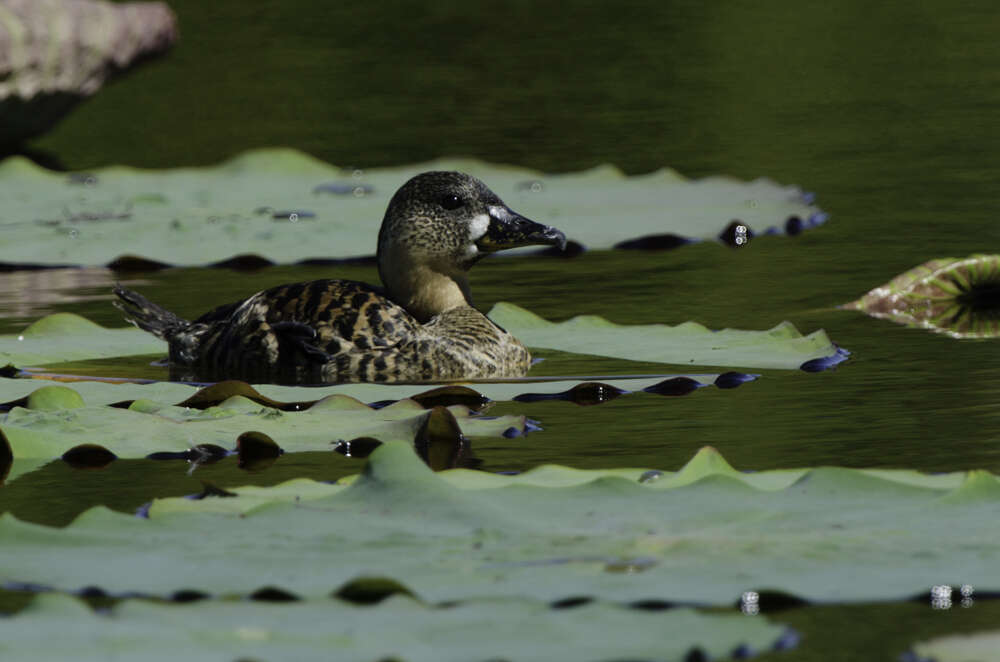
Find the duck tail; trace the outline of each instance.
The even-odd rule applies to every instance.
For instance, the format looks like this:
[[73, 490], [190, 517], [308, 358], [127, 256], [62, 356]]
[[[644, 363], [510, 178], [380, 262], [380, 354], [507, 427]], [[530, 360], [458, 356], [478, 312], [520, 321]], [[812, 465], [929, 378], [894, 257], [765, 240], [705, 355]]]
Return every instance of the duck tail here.
[[169, 342], [176, 335], [190, 326], [190, 322], [179, 317], [173, 313], [150, 301], [136, 292], [123, 288], [120, 284], [116, 284], [112, 292], [119, 298], [112, 304], [123, 312], [126, 320], [141, 329]]

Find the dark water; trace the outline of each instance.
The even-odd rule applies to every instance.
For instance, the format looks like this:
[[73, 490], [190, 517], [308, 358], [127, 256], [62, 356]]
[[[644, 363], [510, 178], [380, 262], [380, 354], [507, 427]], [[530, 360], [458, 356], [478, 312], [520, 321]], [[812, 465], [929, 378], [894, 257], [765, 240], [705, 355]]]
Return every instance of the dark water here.
[[[467, 3], [335, 4], [300, 1], [242, 3], [177, 0], [183, 40], [170, 56], [105, 89], [32, 147], [37, 157], [75, 170], [116, 163], [158, 167], [215, 162], [247, 148], [275, 144], [296, 147], [342, 166], [377, 167], [449, 155], [468, 155], [560, 173], [609, 162], [635, 174], [668, 165], [690, 175], [766, 176], [814, 191], [830, 222], [797, 238], [761, 238], [742, 251], [704, 244], [660, 253], [593, 252], [572, 260], [494, 259], [475, 268], [472, 283], [478, 306], [506, 299], [557, 320], [588, 312], [622, 323], [698, 321], [713, 328], [765, 329], [787, 318], [805, 333], [820, 327], [854, 355], [839, 370], [817, 374], [764, 371], [763, 379], [728, 392], [709, 388], [678, 399], [636, 394], [591, 408], [560, 402], [499, 404], [496, 413], [520, 412], [540, 421], [545, 430], [517, 440], [473, 440], [473, 450], [488, 470], [513, 470], [548, 461], [582, 467], [637, 466], [676, 469], [704, 444], [715, 445], [736, 468], [753, 469], [824, 464], [915, 468], [931, 472], [982, 467], [1000, 474], [1000, 362], [995, 341], [959, 341], [834, 308], [929, 258], [997, 251], [1000, 168], [1000, 8], [994, 3], [627, 3]], [[154, 496], [197, 492], [200, 477], [224, 485], [276, 482], [295, 475], [328, 478], [358, 470], [350, 459], [308, 455], [284, 458], [264, 473], [248, 474], [225, 462], [186, 476], [186, 467], [120, 461], [104, 472], [83, 474], [55, 464], [0, 490], [3, 507], [27, 518], [62, 524], [91, 502], [129, 509]], [[786, 613], [807, 635], [796, 659], [889, 659], [934, 628], [928, 607], [811, 607]], [[0, 332], [9, 333], [47, 312], [69, 309], [106, 324], [118, 321], [108, 302], [108, 271], [0, 275]], [[282, 281], [337, 276], [375, 280], [374, 268], [327, 269], [279, 267], [247, 275], [224, 270], [173, 270], [143, 275], [137, 282], [148, 296], [187, 316]], [[552, 361], [563, 372], [607, 374], [609, 365]], [[948, 615], [946, 632], [972, 625], [977, 607]]]

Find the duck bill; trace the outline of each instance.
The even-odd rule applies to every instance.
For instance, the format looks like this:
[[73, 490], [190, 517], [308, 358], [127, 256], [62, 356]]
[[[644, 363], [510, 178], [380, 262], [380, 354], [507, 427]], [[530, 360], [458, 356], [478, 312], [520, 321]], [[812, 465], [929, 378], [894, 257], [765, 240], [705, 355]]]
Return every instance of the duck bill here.
[[490, 253], [506, 249], [532, 245], [548, 245], [557, 246], [562, 250], [566, 244], [566, 236], [557, 229], [537, 223], [520, 215], [506, 207], [497, 205], [489, 208], [489, 223], [485, 232], [475, 243], [480, 252]]

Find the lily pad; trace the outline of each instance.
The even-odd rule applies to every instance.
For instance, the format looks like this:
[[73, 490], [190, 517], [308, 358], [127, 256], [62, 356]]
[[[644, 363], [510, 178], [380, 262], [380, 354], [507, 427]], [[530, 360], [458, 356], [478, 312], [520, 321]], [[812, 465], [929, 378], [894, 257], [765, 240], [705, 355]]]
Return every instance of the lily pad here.
[[20, 333], [0, 336], [0, 364], [13, 364], [23, 368], [50, 363], [99, 358], [151, 354], [166, 352], [166, 343], [134, 327], [126, 328], [108, 329], [74, 313], [55, 313], [35, 321]]
[[[796, 369], [820, 362], [829, 367], [844, 360], [848, 354], [834, 345], [822, 329], [803, 337], [788, 321], [766, 331], [729, 330], [713, 331], [692, 321], [672, 327], [660, 324], [646, 325], [618, 325], [597, 316], [583, 315], [555, 324], [513, 304], [500, 302], [491, 309], [489, 316], [531, 347], [655, 363], [756, 368]], [[71, 313], [57, 313], [38, 320], [20, 334], [0, 336], [0, 361], [24, 368], [74, 360], [161, 353], [166, 354], [167, 344], [138, 329], [107, 329]]]
[[618, 325], [598, 316], [581, 315], [559, 323], [550, 322], [527, 310], [506, 302], [499, 302], [490, 310], [489, 317], [523, 341], [527, 346], [640, 361], [674, 364], [783, 369], [801, 368], [814, 359], [825, 359], [834, 365], [846, 359], [846, 353], [838, 350], [822, 329], [804, 336], [789, 322], [784, 322], [766, 331], [753, 331], [730, 329], [713, 331], [695, 322], [687, 322], [673, 327], [661, 324], [643, 325]]
[[1000, 534], [985, 525], [1000, 504], [1000, 480], [985, 472], [931, 476], [912, 471], [870, 471], [824, 468], [742, 474], [706, 448], [677, 473], [628, 470], [582, 474], [549, 467], [510, 478], [462, 470], [432, 473], [405, 444], [387, 444], [373, 452], [363, 473], [350, 485], [320, 485], [303, 480], [273, 488], [236, 489], [237, 498], [191, 500], [174, 498], [154, 501], [145, 520], [99, 507], [84, 512], [69, 527], [56, 528], [23, 522], [8, 514], [0, 518], [0, 542], [5, 550], [0, 582], [76, 591], [93, 585], [114, 594], [137, 593], [165, 596], [185, 588], [218, 595], [249, 594], [268, 585], [302, 597], [323, 597], [360, 576], [388, 577], [427, 602], [469, 600], [487, 595], [553, 601], [578, 596], [626, 602], [645, 600], [733, 606], [746, 591], [774, 590], [816, 602], [898, 600], [926, 592], [928, 584], [969, 584], [984, 592], [1000, 589], [995, 570], [1000, 558]]
[[[589, 384], [594, 388], [605, 388], [620, 394], [644, 391], [658, 392], [660, 384], [683, 380], [697, 388], [722, 384], [721, 388], [732, 388], [730, 381], [738, 379], [729, 375], [738, 375], [751, 381], [757, 377], [738, 373], [723, 374], [655, 375], [618, 378], [612, 376], [591, 378], [586, 382], [558, 378], [548, 381], [537, 379], [503, 382], [481, 382], [455, 387], [464, 389], [464, 397], [435, 397], [434, 392], [441, 388], [426, 384], [377, 384], [355, 383], [321, 386], [250, 385], [240, 382], [245, 390], [244, 395], [262, 405], [286, 411], [308, 410], [312, 403], [334, 395], [342, 395], [380, 407], [398, 400], [414, 399], [426, 408], [435, 404], [467, 404], [470, 408], [483, 401], [531, 401], [541, 399], [573, 399], [566, 394]], [[81, 378], [67, 381], [68, 387], [88, 404], [125, 406], [135, 400], [153, 401], [166, 405], [173, 404], [203, 408], [190, 402], [190, 398], [200, 398], [203, 391], [198, 385], [178, 382], [152, 382], [148, 383], [96, 381]], [[15, 406], [28, 406], [28, 397], [41, 391], [51, 381], [47, 379], [0, 379], [0, 413]], [[218, 406], [227, 396], [209, 404]], [[73, 396], [64, 397], [78, 403]]]
[[1000, 336], [1000, 255], [986, 255], [980, 254], [964, 258], [942, 258], [929, 261], [901, 274], [886, 284], [873, 289], [859, 299], [840, 307], [847, 309], [859, 310], [877, 318], [886, 319], [909, 326], [923, 328], [957, 338], [984, 338]]
[[[148, 399], [137, 399], [127, 408], [85, 405], [82, 397], [69, 386], [42, 386], [27, 398], [27, 407], [15, 406], [0, 418], [0, 428], [8, 441], [15, 459], [52, 458], [82, 444], [98, 444], [120, 458], [139, 458], [155, 452], [184, 452], [196, 445], [212, 444], [228, 449], [235, 447], [238, 437], [245, 432], [254, 431], [272, 437], [284, 451], [331, 451], [337, 441], [371, 436], [384, 442], [394, 440], [413, 442], [429, 413], [418, 403], [407, 398], [376, 410], [347, 395], [335, 394], [327, 396], [305, 411], [288, 412], [262, 405], [243, 396], [232, 396], [219, 404], [201, 409], [163, 403]], [[527, 424], [523, 416], [480, 417], [461, 404], [448, 408], [465, 436], [500, 436], [512, 430], [523, 435]], [[69, 403], [71, 407], [53, 408], [52, 403], [58, 400]]]
[[953, 635], [940, 637], [916, 644], [910, 654], [904, 656], [903, 660], [909, 662], [993, 662], [1000, 659], [1000, 630], [994, 630], [969, 634]]
[[[0, 262], [46, 265], [106, 265], [128, 255], [170, 265], [205, 265], [243, 254], [256, 254], [266, 261], [286, 263], [311, 258], [348, 258], [374, 254], [378, 228], [391, 194], [409, 177], [426, 170], [461, 170], [481, 178], [520, 213], [562, 229], [571, 238], [592, 249], [609, 248], [625, 240], [651, 235], [673, 235], [688, 239], [716, 238], [736, 218], [757, 233], [780, 232], [789, 222], [794, 231], [820, 223], [826, 217], [800, 189], [761, 179], [748, 183], [721, 176], [692, 181], [669, 169], [630, 178], [609, 165], [574, 174], [544, 175], [534, 171], [464, 159], [447, 159], [362, 173], [357, 176], [291, 149], [252, 150], [214, 167], [150, 171], [118, 166], [95, 170], [84, 180], [44, 169], [18, 156], [0, 162], [0, 208], [4, 209]], [[318, 227], [329, 244], [317, 247]]]
[[687, 609], [645, 611], [604, 603], [590, 603], [570, 609], [554, 609], [545, 604], [523, 599], [484, 600], [443, 609], [426, 606], [403, 596], [391, 597], [375, 607], [364, 608], [333, 600], [288, 604], [206, 601], [182, 605], [167, 605], [131, 600], [117, 606], [108, 614], [97, 614], [75, 598], [59, 595], [41, 595], [15, 616], [0, 620], [0, 655], [5, 659], [72, 659], [85, 662], [124, 657], [139, 662], [209, 659], [329, 660], [334, 659], [380, 660], [397, 659], [434, 662], [498, 659], [636, 659], [664, 661], [726, 658], [737, 652], [742, 658], [780, 646], [786, 629], [761, 618], [749, 618], [740, 614], [706, 614]]

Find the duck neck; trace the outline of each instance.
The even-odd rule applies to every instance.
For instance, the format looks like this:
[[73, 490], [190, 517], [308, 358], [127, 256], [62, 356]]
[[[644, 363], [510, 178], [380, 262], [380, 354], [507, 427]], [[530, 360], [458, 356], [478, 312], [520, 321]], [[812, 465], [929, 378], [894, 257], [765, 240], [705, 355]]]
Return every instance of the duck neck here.
[[390, 298], [404, 308], [421, 323], [425, 323], [433, 317], [453, 308], [471, 305], [471, 297], [466, 272], [459, 272], [451, 274], [442, 273], [426, 265], [416, 265], [412, 266], [396, 264], [390, 269], [385, 268], [380, 261], [379, 267], [380, 275]]

